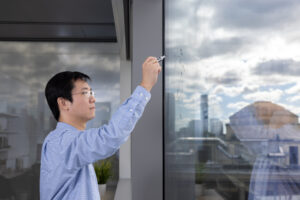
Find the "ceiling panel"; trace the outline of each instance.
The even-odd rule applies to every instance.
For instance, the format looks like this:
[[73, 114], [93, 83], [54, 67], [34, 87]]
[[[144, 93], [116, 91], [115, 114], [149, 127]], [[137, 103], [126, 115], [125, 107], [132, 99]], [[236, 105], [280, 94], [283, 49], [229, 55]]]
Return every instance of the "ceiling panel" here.
[[87, 41], [110, 42], [117, 42], [111, 0], [105, 0], [55, 0], [50, 1], [40, 0], [11, 0], [9, 1], [0, 1], [0, 40], [22, 40], [45, 41]]

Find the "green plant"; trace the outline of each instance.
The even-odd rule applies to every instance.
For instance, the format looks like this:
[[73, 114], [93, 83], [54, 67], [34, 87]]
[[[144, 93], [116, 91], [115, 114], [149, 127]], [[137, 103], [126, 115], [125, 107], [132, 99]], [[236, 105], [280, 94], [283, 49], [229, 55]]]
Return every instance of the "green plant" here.
[[205, 164], [203, 163], [200, 163], [196, 164], [196, 183], [198, 184], [202, 184], [204, 181], [204, 174], [205, 176], [204, 172], [205, 168]]
[[111, 169], [112, 165], [110, 161], [108, 160], [103, 160], [97, 163], [94, 163], [94, 167], [98, 183], [99, 184], [106, 184], [108, 179], [112, 176], [112, 171]]

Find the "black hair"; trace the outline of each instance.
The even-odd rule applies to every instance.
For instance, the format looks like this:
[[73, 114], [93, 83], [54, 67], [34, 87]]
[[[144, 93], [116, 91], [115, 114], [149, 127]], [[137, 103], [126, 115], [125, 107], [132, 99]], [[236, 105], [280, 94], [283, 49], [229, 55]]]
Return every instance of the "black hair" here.
[[70, 101], [71, 102], [73, 102], [72, 96], [71, 92], [74, 87], [74, 82], [79, 79], [84, 81], [91, 80], [89, 76], [80, 72], [75, 71], [73, 72], [69, 71], [66, 71], [58, 73], [51, 78], [48, 82], [45, 89], [45, 94], [47, 101], [48, 104], [53, 114], [55, 119], [58, 121], [60, 114], [60, 113], [57, 101], [58, 98], [61, 97]]

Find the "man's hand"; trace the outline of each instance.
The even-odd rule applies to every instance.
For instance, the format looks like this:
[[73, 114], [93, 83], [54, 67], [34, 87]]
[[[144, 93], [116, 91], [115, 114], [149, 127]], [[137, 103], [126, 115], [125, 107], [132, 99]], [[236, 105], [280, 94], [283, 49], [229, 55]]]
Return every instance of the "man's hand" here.
[[139, 84], [150, 92], [152, 88], [156, 83], [157, 81], [158, 75], [161, 71], [162, 68], [161, 67], [157, 60], [157, 58], [153, 57], [149, 57], [144, 61], [143, 66], [143, 75], [142, 82]]

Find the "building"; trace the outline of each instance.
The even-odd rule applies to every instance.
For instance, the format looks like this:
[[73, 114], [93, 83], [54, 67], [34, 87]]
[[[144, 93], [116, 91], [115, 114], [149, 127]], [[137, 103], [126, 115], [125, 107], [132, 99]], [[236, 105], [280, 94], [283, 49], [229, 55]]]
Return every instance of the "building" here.
[[208, 113], [209, 108], [208, 105], [208, 96], [207, 94], [203, 94], [202, 96], [201, 94], [201, 104], [200, 113], [201, 127], [201, 131], [204, 136], [206, 136], [208, 133], [208, 122], [209, 118]]
[[214, 134], [216, 136], [221, 136], [223, 133], [223, 122], [219, 119], [215, 118], [211, 118], [210, 121], [210, 133]]

